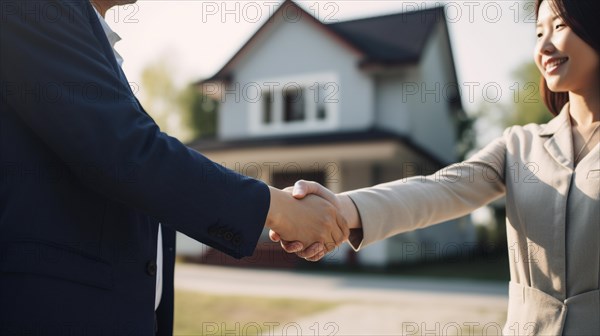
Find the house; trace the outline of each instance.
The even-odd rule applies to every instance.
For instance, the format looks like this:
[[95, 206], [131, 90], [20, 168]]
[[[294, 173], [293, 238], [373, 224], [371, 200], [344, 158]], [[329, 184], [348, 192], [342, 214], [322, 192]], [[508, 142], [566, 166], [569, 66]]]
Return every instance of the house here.
[[[323, 23], [291, 1], [285, 1], [272, 16], [215, 75], [196, 84], [204, 93], [219, 101], [218, 136], [214, 141], [200, 140], [189, 145], [213, 160], [247, 175], [259, 178], [276, 187], [290, 186], [300, 178], [314, 180], [337, 192], [368, 186], [415, 175], [428, 174], [456, 160], [457, 121], [463, 113], [448, 31], [443, 7], [334, 23]], [[385, 266], [466, 253], [473, 247], [476, 240], [473, 225], [466, 217], [426, 229], [400, 235], [374, 245], [357, 254], [344, 247], [328, 258], [331, 263], [356, 263], [369, 266]], [[181, 253], [198, 253], [198, 247], [193, 247], [181, 236]], [[263, 243], [268, 244], [266, 234]]]

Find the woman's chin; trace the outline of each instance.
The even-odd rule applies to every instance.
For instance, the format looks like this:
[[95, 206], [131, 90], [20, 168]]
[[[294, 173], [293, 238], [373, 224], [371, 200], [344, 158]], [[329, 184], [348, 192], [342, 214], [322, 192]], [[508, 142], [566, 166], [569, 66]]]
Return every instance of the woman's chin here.
[[546, 79], [546, 82], [549, 90], [555, 93], [564, 92], [565, 92], [569, 91], [566, 85], [559, 79]]

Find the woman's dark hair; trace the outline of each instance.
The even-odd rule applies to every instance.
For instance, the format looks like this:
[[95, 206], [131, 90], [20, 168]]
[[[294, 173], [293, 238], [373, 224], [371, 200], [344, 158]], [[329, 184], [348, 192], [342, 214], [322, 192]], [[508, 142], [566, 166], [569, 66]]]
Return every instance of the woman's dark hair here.
[[[600, 0], [536, 0], [536, 18], [538, 17], [539, 9], [543, 1], [548, 1], [551, 7], [567, 26], [571, 28], [576, 35], [589, 45], [600, 55], [600, 18], [597, 17], [600, 13]], [[567, 92], [552, 92], [549, 88], [544, 77], [541, 77], [540, 90], [541, 96], [545, 104], [553, 115], [558, 115], [565, 104], [570, 100]]]

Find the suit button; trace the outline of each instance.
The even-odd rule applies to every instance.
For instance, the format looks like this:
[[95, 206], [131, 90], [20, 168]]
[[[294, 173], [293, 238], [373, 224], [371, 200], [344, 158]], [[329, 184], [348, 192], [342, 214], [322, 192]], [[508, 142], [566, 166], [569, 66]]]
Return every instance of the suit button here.
[[149, 261], [146, 266], [146, 270], [147, 274], [151, 276], [155, 276], [157, 271], [157, 266], [155, 261]]
[[232, 232], [226, 232], [224, 236], [224, 239], [228, 241], [231, 241], [232, 240], [234, 236]]

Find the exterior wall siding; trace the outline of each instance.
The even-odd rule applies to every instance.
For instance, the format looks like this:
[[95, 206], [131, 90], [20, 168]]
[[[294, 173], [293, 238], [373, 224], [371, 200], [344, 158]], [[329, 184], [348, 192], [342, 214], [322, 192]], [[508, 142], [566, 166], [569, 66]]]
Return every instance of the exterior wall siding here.
[[449, 97], [451, 92], [456, 88], [456, 83], [452, 83], [452, 77], [449, 72], [452, 68], [450, 50], [444, 30], [444, 25], [440, 24], [428, 42], [420, 66], [420, 81], [415, 82], [419, 87], [419, 94], [412, 96], [411, 135], [413, 140], [447, 163], [453, 162], [457, 159], [455, 146], [457, 139], [455, 120], [450, 109]]

